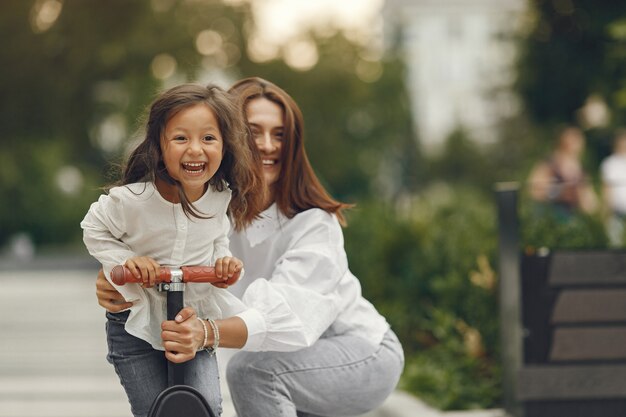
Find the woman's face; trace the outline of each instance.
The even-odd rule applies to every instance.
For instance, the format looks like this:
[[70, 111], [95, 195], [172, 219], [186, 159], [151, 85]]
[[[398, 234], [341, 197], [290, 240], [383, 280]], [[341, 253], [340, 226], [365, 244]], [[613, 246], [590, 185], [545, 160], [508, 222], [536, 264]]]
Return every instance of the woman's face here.
[[583, 152], [585, 144], [585, 139], [582, 133], [579, 129], [573, 128], [569, 128], [562, 133], [560, 140], [560, 146], [563, 151], [573, 156], [577, 157]]
[[281, 171], [281, 151], [283, 140], [284, 123], [283, 122], [283, 110], [279, 105], [265, 98], [257, 98], [248, 102], [246, 109], [246, 114], [247, 120], [257, 147], [260, 153], [263, 165], [264, 178], [270, 191], [273, 202], [274, 196], [274, 185], [278, 179]]

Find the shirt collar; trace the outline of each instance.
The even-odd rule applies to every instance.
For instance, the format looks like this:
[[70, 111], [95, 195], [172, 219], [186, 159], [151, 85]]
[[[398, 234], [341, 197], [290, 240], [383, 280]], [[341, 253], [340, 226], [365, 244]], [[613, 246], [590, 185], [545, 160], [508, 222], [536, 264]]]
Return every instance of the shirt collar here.
[[276, 203], [273, 203], [272, 205], [261, 213], [246, 230], [246, 235], [251, 247], [253, 247], [261, 243], [277, 232], [280, 228], [283, 222], [282, 219], [284, 217], [280, 212]]

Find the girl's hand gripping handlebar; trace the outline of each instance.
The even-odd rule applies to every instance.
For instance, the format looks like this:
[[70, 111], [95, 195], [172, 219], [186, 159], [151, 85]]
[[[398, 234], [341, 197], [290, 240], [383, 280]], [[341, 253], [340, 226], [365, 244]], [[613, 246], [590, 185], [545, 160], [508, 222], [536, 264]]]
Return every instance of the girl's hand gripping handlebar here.
[[[224, 282], [224, 278], [218, 278], [215, 273], [215, 268], [210, 266], [183, 266], [179, 268], [171, 267], [161, 267], [155, 283], [168, 283], [172, 282], [172, 276], [182, 276], [182, 282], [207, 283], [219, 283]], [[127, 283], [141, 283], [143, 280], [135, 278], [129, 269], [122, 265], [116, 265], [111, 272], [111, 278], [114, 283], [118, 285], [123, 285]]]

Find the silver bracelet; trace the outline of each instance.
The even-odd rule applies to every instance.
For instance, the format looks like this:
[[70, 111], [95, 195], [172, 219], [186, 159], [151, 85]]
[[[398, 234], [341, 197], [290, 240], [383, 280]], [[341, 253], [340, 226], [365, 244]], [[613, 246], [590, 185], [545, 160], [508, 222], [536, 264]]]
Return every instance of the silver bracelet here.
[[204, 340], [202, 345], [200, 349], [199, 350], [205, 349], [208, 339], [208, 331], [203, 319], [201, 319], [198, 317], [196, 317], [201, 323], [203, 327], [204, 333]]
[[217, 325], [213, 319], [208, 318], [207, 320], [209, 323], [211, 327], [213, 332], [214, 340], [212, 347], [204, 349], [210, 354], [215, 354], [216, 351], [219, 345], [220, 337], [219, 330]]

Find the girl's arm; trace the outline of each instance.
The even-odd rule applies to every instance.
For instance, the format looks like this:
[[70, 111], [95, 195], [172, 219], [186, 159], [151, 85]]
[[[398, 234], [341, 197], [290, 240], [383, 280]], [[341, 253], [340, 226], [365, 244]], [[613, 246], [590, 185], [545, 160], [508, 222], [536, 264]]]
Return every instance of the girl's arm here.
[[213, 245], [213, 255], [211, 261], [212, 264], [215, 264], [218, 259], [226, 257], [232, 257], [232, 254], [229, 248], [229, 240], [228, 236], [230, 231], [230, 220], [225, 212], [222, 216], [220, 235], [214, 240]]
[[83, 240], [88, 251], [95, 258], [103, 265], [105, 274], [109, 274], [112, 267], [116, 265], [125, 263], [126, 260], [137, 255], [121, 239], [125, 232], [126, 228], [124, 212], [124, 204], [121, 195], [112, 190], [110, 195], [101, 195], [97, 202], [93, 203], [85, 217], [80, 224], [83, 231]]
[[217, 277], [225, 277], [224, 283], [213, 283], [214, 286], [221, 288], [226, 288], [238, 281], [243, 274], [243, 263], [237, 258], [232, 256], [229, 246], [230, 221], [226, 212], [224, 212], [221, 223], [222, 227], [220, 235], [214, 240], [214, 253], [212, 259], [212, 263], [215, 267]]

